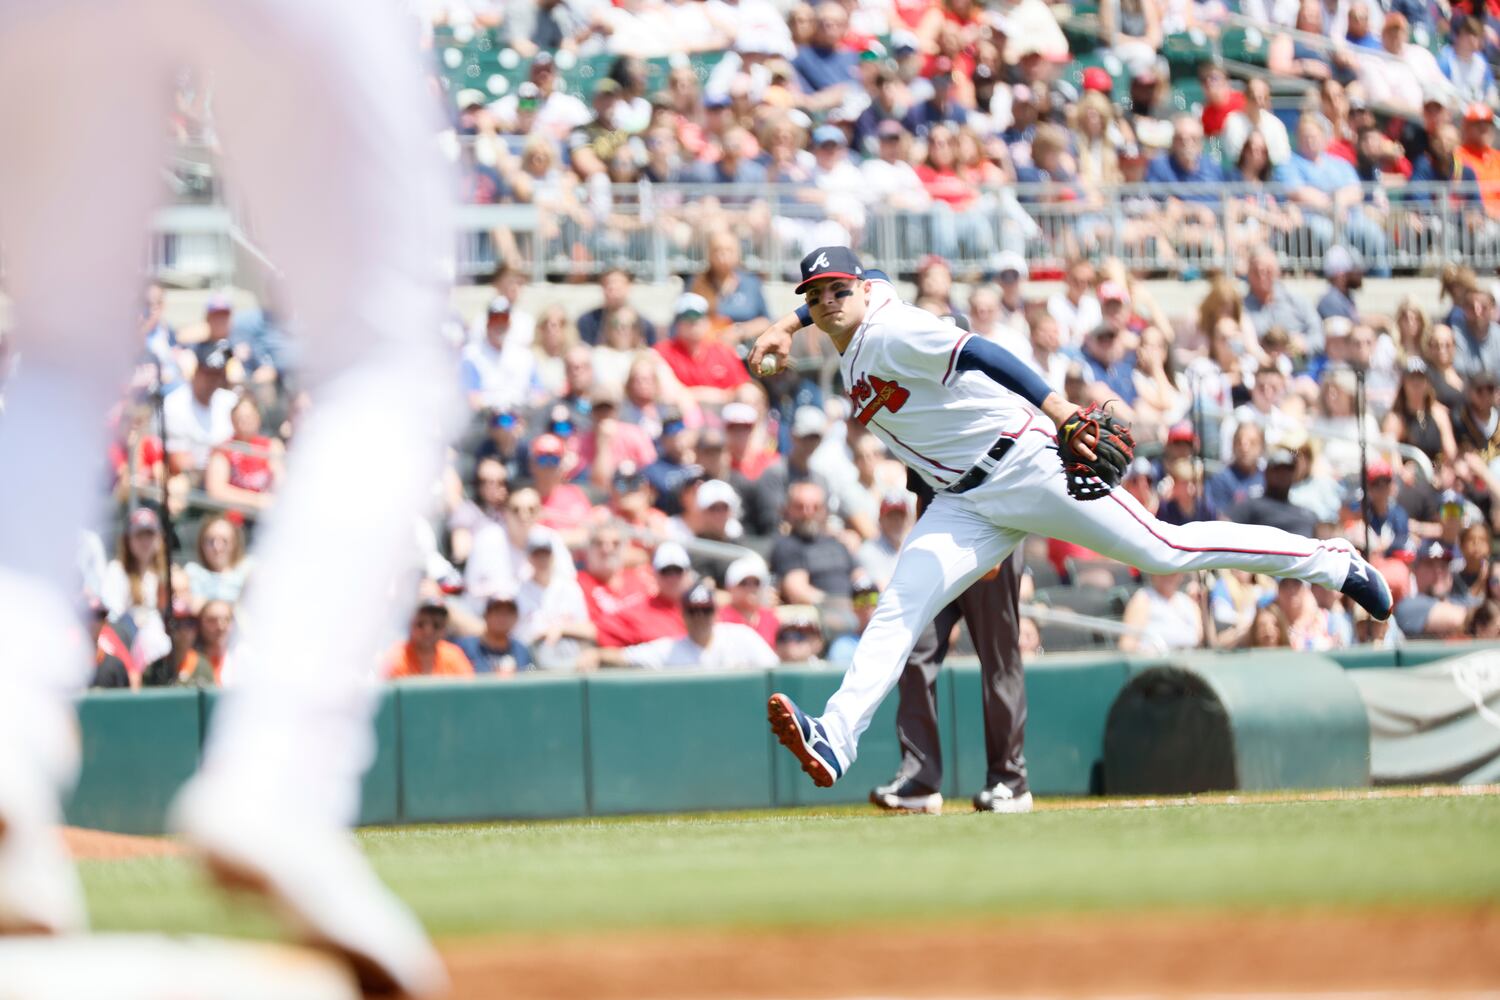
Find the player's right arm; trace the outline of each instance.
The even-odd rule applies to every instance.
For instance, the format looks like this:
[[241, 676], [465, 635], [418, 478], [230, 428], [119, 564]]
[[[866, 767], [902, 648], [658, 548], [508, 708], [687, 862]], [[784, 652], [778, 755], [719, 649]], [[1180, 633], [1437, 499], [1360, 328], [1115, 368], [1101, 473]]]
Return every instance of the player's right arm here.
[[[804, 303], [794, 311], [776, 320], [758, 337], [747, 361], [749, 371], [755, 375], [776, 374], [789, 359], [794, 335], [801, 330], [813, 325], [809, 308]], [[778, 362], [775, 371], [762, 373], [761, 361], [768, 354], [774, 354]], [[866, 280], [891, 282], [884, 272], [874, 269], [865, 269]]]

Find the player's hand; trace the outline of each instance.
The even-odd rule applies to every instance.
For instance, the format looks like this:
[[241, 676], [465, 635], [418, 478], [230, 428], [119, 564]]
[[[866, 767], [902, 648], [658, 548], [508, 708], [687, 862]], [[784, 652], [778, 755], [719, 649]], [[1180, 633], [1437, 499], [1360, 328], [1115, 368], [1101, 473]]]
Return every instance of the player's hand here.
[[763, 375], [762, 360], [769, 354], [775, 355], [777, 362], [776, 371], [780, 371], [790, 357], [792, 345], [792, 335], [784, 331], [773, 327], [763, 332], [757, 339], [747, 360], [747, 367], [752, 375]]
[[[1078, 407], [1061, 394], [1053, 391], [1043, 402], [1041, 408], [1059, 430], [1059, 441], [1066, 433], [1069, 422], [1080, 412]], [[1098, 459], [1093, 447], [1097, 442], [1097, 434], [1075, 435], [1069, 443], [1074, 453], [1083, 460], [1092, 462]]]

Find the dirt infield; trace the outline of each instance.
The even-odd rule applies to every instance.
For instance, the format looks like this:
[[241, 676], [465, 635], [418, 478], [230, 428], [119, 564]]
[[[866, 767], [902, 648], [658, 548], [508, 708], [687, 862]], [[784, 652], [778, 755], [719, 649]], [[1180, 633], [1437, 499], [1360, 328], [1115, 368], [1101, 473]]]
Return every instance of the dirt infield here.
[[185, 853], [185, 848], [175, 841], [161, 837], [134, 836], [66, 826], [63, 831], [64, 840], [71, 855], [77, 860], [128, 860], [136, 858], [174, 856]]
[[1309, 914], [1290, 916], [1141, 916], [1057, 918], [1013, 924], [764, 933], [695, 932], [478, 940], [444, 947], [455, 982], [454, 1000], [498, 997], [537, 1000], [736, 1000], [740, 998], [967, 997], [1025, 994], [1038, 997], [1113, 994], [1175, 995], [1253, 991], [1266, 994], [1366, 991], [1429, 994], [1439, 991], [1500, 989], [1500, 910], [1379, 915]]

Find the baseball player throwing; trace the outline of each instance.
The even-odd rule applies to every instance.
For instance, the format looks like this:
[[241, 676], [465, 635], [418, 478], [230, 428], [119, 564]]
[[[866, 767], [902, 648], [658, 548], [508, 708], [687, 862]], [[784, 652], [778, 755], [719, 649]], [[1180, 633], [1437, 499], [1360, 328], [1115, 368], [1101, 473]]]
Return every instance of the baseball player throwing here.
[[[772, 729], [818, 787], [832, 786], [856, 758], [858, 740], [901, 672], [918, 634], [937, 612], [1033, 533], [1079, 544], [1154, 574], [1229, 567], [1339, 588], [1380, 621], [1390, 617], [1392, 598], [1385, 580], [1343, 540], [1315, 541], [1270, 527], [1204, 522], [1174, 526], [1160, 522], [1125, 492], [1114, 490], [1134, 454], [1128, 428], [1097, 407], [1079, 410], [1008, 351], [900, 301], [887, 283], [870, 281], [852, 249], [822, 246], [802, 259], [800, 285], [812, 322], [829, 336], [841, 356], [840, 370], [857, 418], [933, 488], [936, 496], [904, 543], [890, 584], [863, 634], [841, 685], [818, 718], [806, 714], [784, 694], [773, 694], [767, 708]], [[749, 362], [755, 371], [767, 354], [787, 357], [791, 340], [780, 323], [758, 338]]]

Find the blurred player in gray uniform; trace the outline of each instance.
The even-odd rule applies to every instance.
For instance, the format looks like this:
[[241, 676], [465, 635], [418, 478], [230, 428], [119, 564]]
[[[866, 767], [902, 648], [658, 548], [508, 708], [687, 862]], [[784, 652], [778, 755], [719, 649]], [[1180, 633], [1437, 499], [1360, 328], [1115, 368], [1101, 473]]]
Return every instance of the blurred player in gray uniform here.
[[240, 617], [255, 624], [205, 746], [203, 767], [174, 805], [172, 820], [222, 881], [261, 890], [283, 905], [311, 939], [348, 959], [369, 990], [427, 995], [444, 988], [443, 966], [414, 917], [376, 880], [346, 829], [357, 815], [360, 777], [374, 754], [371, 721], [380, 689], [371, 675], [381, 636], [369, 623], [400, 618], [411, 583], [410, 537], [460, 410], [452, 365], [438, 338], [448, 294], [440, 264], [451, 254], [450, 182], [434, 141], [442, 120], [419, 60], [416, 29], [386, 0], [0, 0], [0, 219], [19, 373], [7, 387], [0, 456], [7, 484], [0, 496], [0, 931], [70, 932], [85, 925], [81, 892], [56, 832], [59, 799], [77, 775], [78, 745], [70, 698], [84, 686], [87, 650], [66, 640], [76, 629], [75, 538], [97, 509], [107, 410], [117, 401], [138, 346], [133, 330], [148, 223], [162, 193], [175, 79], [185, 65], [197, 70], [213, 95], [214, 125], [226, 155], [226, 174], [280, 272], [300, 343], [299, 379], [314, 401], [289, 457], [286, 485], [260, 527], [257, 568]]

